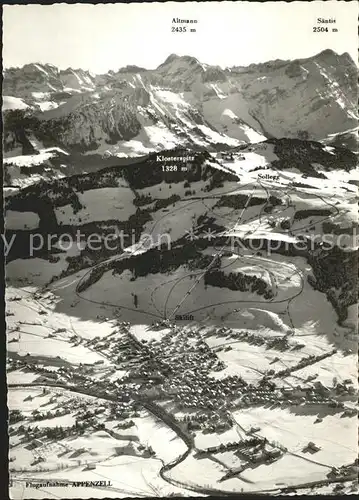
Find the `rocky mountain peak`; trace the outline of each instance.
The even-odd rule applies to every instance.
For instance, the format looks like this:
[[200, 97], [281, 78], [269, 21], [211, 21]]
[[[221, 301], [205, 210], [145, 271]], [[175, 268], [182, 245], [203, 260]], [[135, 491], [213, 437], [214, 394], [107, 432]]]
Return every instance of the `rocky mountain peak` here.
[[321, 64], [332, 65], [338, 65], [338, 64], [346, 66], [355, 67], [355, 63], [349, 53], [344, 53], [340, 55], [330, 49], [326, 49], [314, 56], [308, 59]]
[[164, 62], [159, 65], [159, 67], [169, 64], [180, 57], [180, 56], [176, 55], [178, 54], [172, 53], [172, 54], [168, 56]]
[[117, 73], [141, 73], [149, 70], [145, 69], [147, 68], [140, 67], [136, 65], [127, 65], [127, 66], [120, 68]]
[[172, 53], [161, 65], [159, 65], [157, 69], [162, 68], [162, 67], [174, 64], [179, 64], [183, 65], [196, 66], [196, 65], [201, 66], [201, 63], [194, 57], [188, 55], [180, 56], [176, 54]]

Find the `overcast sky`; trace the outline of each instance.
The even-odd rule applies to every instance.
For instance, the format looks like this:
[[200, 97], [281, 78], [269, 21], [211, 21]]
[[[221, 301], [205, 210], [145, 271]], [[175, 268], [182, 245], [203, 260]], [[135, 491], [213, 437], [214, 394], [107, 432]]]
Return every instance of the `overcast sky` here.
[[[266, 3], [242, 2], [174, 2], [146, 4], [87, 4], [25, 5], [3, 6], [3, 67], [20, 66], [32, 62], [51, 63], [61, 68], [84, 68], [99, 73], [131, 64], [151, 68], [158, 67], [171, 53], [194, 56], [202, 62], [223, 66], [243, 65], [275, 59], [289, 59], [309, 57], [328, 47], [338, 53], [348, 52], [357, 63], [357, 24], [358, 6], [357, 2], [332, 1], [328, 2], [270, 2]], [[171, 33], [172, 17], [198, 20], [197, 33]], [[319, 33], [312, 32], [318, 17], [335, 17], [336, 24], [328, 25], [330, 30], [334, 25], [339, 32]]]

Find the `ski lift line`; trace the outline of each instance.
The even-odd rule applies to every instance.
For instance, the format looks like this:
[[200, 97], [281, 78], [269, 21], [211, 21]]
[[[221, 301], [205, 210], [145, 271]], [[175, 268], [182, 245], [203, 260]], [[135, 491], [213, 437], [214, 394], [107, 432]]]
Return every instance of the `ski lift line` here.
[[[95, 303], [99, 303], [87, 298], [85, 299], [79, 294], [78, 289], [83, 280], [95, 269], [102, 266], [107, 262], [113, 260], [117, 260], [112, 257], [107, 260], [101, 262], [91, 267], [79, 280], [76, 286], [75, 292], [78, 297], [90, 302]], [[163, 215], [159, 220], [157, 220], [151, 230], [151, 235], [158, 224], [163, 218], [167, 217], [174, 212], [178, 211], [188, 206], [196, 203], [202, 199], [199, 197], [185, 205], [184, 207], [179, 207], [168, 214]], [[232, 189], [221, 194], [221, 195], [225, 194], [229, 194], [238, 191], [238, 187], [234, 188], [236, 189]], [[255, 187], [247, 201], [247, 205], [250, 199], [253, 195], [253, 193], [256, 188]], [[152, 313], [147, 313], [154, 317], [161, 317]], [[122, 308], [130, 310], [135, 310], [127, 307], [121, 306]], [[136, 252], [134, 250], [128, 254], [132, 255]], [[112, 304], [107, 303], [107, 305], [110, 305], [114, 307], [119, 307]], [[141, 312], [146, 313], [146, 311], [137, 310], [137, 312]], [[121, 254], [120, 259], [122, 259], [125, 255]], [[241, 188], [251, 184], [253, 183], [248, 183]], [[141, 246], [138, 248], [141, 249]]]
[[[333, 215], [335, 216], [339, 214], [340, 212], [339, 210], [334, 204], [330, 203], [321, 196], [316, 193], [311, 193], [313, 196], [318, 198], [322, 201], [327, 205], [333, 208], [336, 212], [336, 213], [322, 219], [317, 223], [321, 223], [332, 218]], [[308, 225], [297, 228], [296, 229], [291, 231], [291, 235], [294, 231], [302, 230], [306, 228], [311, 226], [313, 224], [308, 224]], [[292, 188], [287, 191], [286, 196], [289, 192], [293, 191], [294, 193], [298, 193], [298, 189], [292, 185], [291, 187]], [[284, 173], [272, 166], [273, 170], [275, 170], [279, 175], [283, 175], [281, 174]]]
[[[164, 306], [164, 319], [166, 316], [167, 306], [169, 298], [174, 288], [182, 281], [186, 279], [191, 276], [195, 276], [200, 274], [203, 272], [201, 271], [192, 271], [192, 272], [185, 275], [180, 278], [177, 278], [169, 280], [164, 283], [162, 283], [154, 288], [152, 291], [151, 296], [151, 301], [154, 306], [158, 312], [162, 314], [154, 303], [153, 298], [154, 293], [160, 288], [170, 283], [175, 282], [173, 286], [171, 288], [167, 296]], [[222, 268], [222, 270], [232, 266], [237, 262], [241, 256], [240, 254], [236, 254], [237, 256], [236, 260], [233, 262], [231, 262]]]
[[[169, 300], [169, 298], [172, 293], [174, 288], [182, 281], [190, 276], [194, 276], [199, 274], [203, 272], [201, 271], [196, 271], [198, 272], [193, 272], [186, 275], [180, 278], [173, 279], [168, 281], [167, 282], [156, 287], [153, 291], [151, 295], [151, 300], [153, 304], [157, 311], [159, 310], [153, 302], [153, 294], [156, 290], [162, 286], [164, 286], [171, 282], [175, 281], [175, 283], [171, 288], [167, 296], [164, 306], [164, 318], [166, 318], [167, 305]], [[230, 263], [225, 266], [221, 268], [223, 270], [236, 264], [237, 260], [242, 256], [239, 254], [234, 254], [238, 256], [237, 257], [235, 261]], [[257, 267], [269, 273], [269, 271], [265, 268], [257, 265]], [[232, 313], [227, 313], [230, 314]]]
[[270, 196], [267, 188], [263, 186], [260, 180], [258, 179], [257, 181], [258, 183], [261, 187], [265, 191], [267, 199], [265, 203], [262, 206], [259, 213], [258, 226], [252, 232], [251, 230], [247, 231], [245, 235], [244, 236], [245, 238], [248, 234], [252, 234], [254, 233], [261, 227], [263, 210], [264, 210], [264, 207], [268, 205], [269, 201], [269, 196]]
[[[206, 309], [210, 307], [213, 307], [225, 304], [238, 303], [257, 303], [260, 301], [254, 301], [234, 300], [230, 300], [232, 301], [217, 302], [219, 303], [212, 304], [208, 306], [201, 307], [187, 312], [184, 314], [191, 314], [198, 311]], [[298, 275], [301, 277], [302, 283], [302, 289], [289, 299], [287, 298], [275, 301], [272, 301], [272, 303], [284, 303], [292, 300], [299, 296], [303, 291], [304, 282], [303, 278], [300, 274], [298, 271]], [[263, 304], [262, 300], [260, 303]]]
[[[201, 275], [197, 278], [195, 282], [192, 286], [183, 297], [174, 309], [170, 315], [168, 319], [171, 319], [184, 302], [206, 273], [213, 265], [226, 246], [228, 241], [228, 238], [227, 240], [217, 253]], [[232, 229], [239, 223], [243, 216], [243, 215], [249, 204], [249, 203], [253, 196], [254, 190], [253, 190], [250, 195], [247, 199], [246, 203], [240, 214], [238, 219]]]
[[[208, 195], [203, 197], [195, 197], [191, 198], [190, 197], [191, 201], [182, 207], [176, 208], [170, 212], [165, 214], [159, 219], [155, 223], [151, 229], [151, 236], [157, 226], [163, 219], [176, 212], [184, 209], [189, 206], [199, 202], [203, 199], [208, 199]], [[79, 297], [82, 298], [77, 291], [79, 286], [86, 277], [94, 270], [113, 260], [121, 259], [125, 256], [122, 253], [118, 258], [111, 257], [108, 259], [92, 266], [79, 280], [76, 286], [76, 292]], [[237, 188], [218, 194], [218, 198], [224, 195], [228, 195], [237, 191], [238, 191], [239, 187], [235, 187]], [[248, 182], [247, 184], [240, 186], [242, 188], [253, 184]], [[134, 255], [136, 250], [134, 250], [127, 255]], [[143, 245], [140, 245], [137, 250], [141, 249]], [[84, 300], [89, 300], [88, 298]]]
[[[233, 223], [233, 219], [229, 217], [232, 214], [236, 212], [237, 208], [233, 208], [230, 212], [228, 212], [225, 214], [220, 216], [221, 219], [228, 220]], [[203, 198], [200, 199], [202, 203], [208, 211], [212, 213], [216, 216], [219, 216], [212, 210], [216, 207], [210, 208], [203, 200], [207, 200], [207, 197]], [[246, 223], [256, 220], [258, 216], [256, 215], [247, 219]], [[262, 184], [258, 181], [261, 186], [266, 191], [267, 195], [267, 200], [266, 204], [268, 201], [268, 193], [266, 189]], [[246, 185], [241, 186], [241, 188], [245, 187], [250, 184], [246, 184]], [[211, 199], [216, 198], [218, 197], [212, 197], [214, 198], [209, 198]], [[238, 191], [237, 188], [236, 191]]]
[[[170, 319], [177, 311], [181, 306], [183, 303], [191, 293], [192, 291], [197, 285], [201, 280], [205, 274], [213, 265], [217, 258], [226, 246], [226, 242], [218, 252], [204, 271], [205, 272], [201, 273], [192, 286], [187, 292], [182, 299], [177, 305], [170, 315], [168, 319]], [[238, 223], [243, 214], [245, 208], [244, 208], [241, 213], [239, 220], [236, 222]], [[250, 199], [249, 197], [248, 200]]]
[[[327, 205], [335, 209], [336, 213], [323, 218], [316, 222], [319, 224], [331, 219], [334, 216], [338, 215], [340, 212], [335, 205], [330, 203], [324, 199], [325, 198], [315, 193], [312, 193], [313, 196], [318, 198], [322, 201]], [[314, 224], [308, 224], [298, 228], [290, 230], [289, 232], [292, 236], [296, 236], [292, 233], [298, 232], [297, 231], [305, 229], [312, 226]], [[283, 196], [287, 196], [290, 201], [290, 197], [288, 193], [292, 193], [290, 192], [296, 193], [297, 189], [292, 186]], [[266, 187], [262, 185], [262, 182], [258, 181], [262, 188], [266, 190], [267, 191]], [[289, 206], [288, 204], [286, 208], [290, 207]], [[278, 173], [280, 172], [276, 170]]]

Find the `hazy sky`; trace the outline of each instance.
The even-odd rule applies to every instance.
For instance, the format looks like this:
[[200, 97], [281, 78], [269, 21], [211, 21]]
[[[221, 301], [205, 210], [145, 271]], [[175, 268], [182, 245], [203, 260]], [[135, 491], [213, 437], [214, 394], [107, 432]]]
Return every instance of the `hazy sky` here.
[[[266, 3], [242, 2], [174, 2], [146, 4], [87, 4], [25, 5], [3, 6], [3, 63], [5, 67], [18, 66], [32, 62], [52, 63], [60, 68], [84, 68], [99, 73], [133, 64], [154, 69], [172, 53], [194, 56], [202, 62], [224, 66], [243, 65], [275, 59], [288, 59], [309, 57], [328, 47], [338, 53], [348, 52], [357, 63], [357, 25], [358, 3], [332, 0], [325, 2], [270, 2]], [[172, 17], [198, 19], [197, 33], [171, 33]], [[318, 17], [335, 17], [336, 24], [326, 26], [338, 28], [338, 32], [320, 33], [312, 32]]]

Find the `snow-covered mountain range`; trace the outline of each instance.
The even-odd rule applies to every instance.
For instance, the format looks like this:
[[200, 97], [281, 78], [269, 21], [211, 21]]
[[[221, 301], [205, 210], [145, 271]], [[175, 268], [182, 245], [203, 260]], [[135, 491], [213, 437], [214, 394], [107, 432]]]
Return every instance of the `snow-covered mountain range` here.
[[48, 148], [59, 147], [66, 153], [79, 153], [124, 156], [138, 156], [152, 151], [179, 146], [201, 150], [222, 149], [272, 138], [290, 137], [324, 141], [353, 146], [353, 132], [357, 126], [357, 68], [348, 54], [339, 55], [329, 49], [313, 57], [291, 61], [277, 60], [245, 67], [222, 68], [203, 64], [193, 57], [170, 55], [163, 64], [153, 70], [130, 66], [102, 75], [94, 75], [87, 71], [70, 69], [61, 70], [49, 64], [28, 64], [21, 68], [10, 68], [5, 71], [3, 86], [3, 106], [5, 130], [4, 145], [5, 157], [16, 157], [25, 154], [42, 152]]

